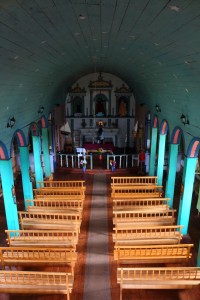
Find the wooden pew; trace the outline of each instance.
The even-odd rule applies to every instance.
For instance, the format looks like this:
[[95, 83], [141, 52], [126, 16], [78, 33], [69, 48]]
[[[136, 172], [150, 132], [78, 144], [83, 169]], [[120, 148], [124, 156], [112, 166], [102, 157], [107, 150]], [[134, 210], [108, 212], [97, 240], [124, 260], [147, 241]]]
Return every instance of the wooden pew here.
[[149, 211], [136, 211], [132, 210], [120, 211], [115, 211], [113, 214], [113, 224], [119, 227], [124, 228], [131, 225], [136, 226], [141, 226], [145, 224], [148, 224], [149, 226], [168, 225], [173, 225], [175, 221], [175, 211], [176, 210], [173, 209], [162, 212], [164, 211], [155, 211], [157, 212]]
[[111, 177], [111, 188], [113, 188], [115, 186], [120, 186], [129, 185], [127, 186], [136, 185], [157, 185], [157, 176], [144, 176], [136, 177], [138, 176], [133, 176], [129, 177], [128, 176], [124, 177]]
[[142, 225], [142, 227], [125, 226], [127, 227], [125, 228], [121, 228], [116, 226], [114, 229], [113, 237], [113, 241], [114, 241], [116, 245], [136, 245], [169, 244], [179, 244], [182, 238], [182, 230], [183, 226], [178, 225], [170, 226], [148, 226]]
[[2, 266], [2, 269], [5, 269], [5, 266], [27, 266], [50, 265], [69, 265], [71, 269], [70, 271], [74, 276], [74, 269], [77, 258], [77, 254], [74, 249], [70, 248], [55, 248], [49, 247], [51, 248], [31, 247], [0, 247], [0, 258]]
[[77, 188], [70, 188], [64, 189], [51, 188], [53, 189], [47, 188], [43, 188], [41, 189], [33, 189], [35, 199], [46, 198], [50, 198], [54, 199], [60, 197], [58, 198], [69, 199], [77, 199], [84, 200], [85, 198], [85, 191]]
[[130, 186], [126, 185], [128, 186], [116, 186], [112, 188], [111, 197], [117, 199], [121, 199], [140, 198], [157, 198], [162, 197], [162, 186], [146, 185], [148, 186]]
[[135, 268], [117, 268], [117, 282], [120, 286], [120, 300], [122, 300], [123, 289], [183, 289], [189, 289], [200, 286], [200, 268], [196, 267], [176, 267], [172, 268], [168, 267], [158, 268], [139, 268], [133, 267]]
[[118, 245], [114, 247], [114, 258], [118, 264], [130, 264], [157, 263], [174, 263], [187, 262], [192, 255], [191, 252], [191, 247], [195, 245], [191, 244], [177, 244], [175, 245], [152, 245], [130, 246], [126, 246]]
[[71, 273], [51, 272], [45, 272], [23, 271], [0, 271], [0, 293], [25, 294], [61, 294], [66, 295], [66, 300], [70, 300], [70, 293], [72, 292], [73, 284], [73, 277]]
[[72, 230], [68, 231], [66, 230], [62, 231], [48, 230], [5, 230], [5, 231], [7, 235], [7, 242], [10, 247], [25, 247], [23, 246], [30, 247], [32, 246], [37, 247], [69, 247], [75, 249], [78, 242], [78, 231], [76, 230], [72, 231]]
[[27, 206], [27, 210], [30, 212], [52, 212], [50, 211], [55, 212], [82, 212], [83, 208], [83, 201], [81, 200], [68, 200], [60, 199], [62, 200], [56, 199], [58, 200], [52, 199], [36, 199], [32, 200], [26, 200]]
[[76, 230], [80, 233], [81, 217], [81, 212], [75, 213], [53, 213], [31, 212], [26, 212], [20, 211], [22, 212], [18, 212], [21, 226], [21, 229], [38, 229], [59, 230], [70, 230], [74, 231]]
[[169, 209], [168, 203], [169, 199], [170, 198], [146, 198], [144, 199], [113, 199], [113, 211], [131, 209], [144, 209], [149, 210], [147, 209], [154, 210], [165, 210]]
[[49, 181], [40, 181], [38, 182], [39, 186], [39, 188], [56, 188], [65, 188], [63, 189], [70, 188], [74, 188], [81, 189], [85, 190], [85, 181], [83, 180], [64, 181], [56, 181], [53, 180]]

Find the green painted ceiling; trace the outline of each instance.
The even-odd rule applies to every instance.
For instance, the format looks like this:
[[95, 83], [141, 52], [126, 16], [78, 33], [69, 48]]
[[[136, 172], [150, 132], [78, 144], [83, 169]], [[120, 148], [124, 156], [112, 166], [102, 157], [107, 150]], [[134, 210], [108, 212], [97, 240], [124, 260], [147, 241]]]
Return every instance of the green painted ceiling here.
[[1, 108], [0, 113], [1, 121], [0, 140], [9, 143], [14, 127], [9, 133], [6, 124], [9, 116], [14, 115], [17, 121], [15, 129], [25, 127], [31, 121], [39, 117], [37, 111], [40, 105], [44, 105], [46, 115], [53, 108], [56, 103], [62, 103], [65, 99], [67, 89], [81, 76], [96, 71], [108, 72], [118, 76], [125, 80], [134, 91], [137, 103], [144, 103], [146, 108], [155, 114], [155, 105], [159, 104], [162, 109], [158, 119], [167, 118], [171, 131], [175, 125], [181, 125], [180, 114], [187, 114], [191, 125], [183, 127], [186, 138], [191, 138], [191, 135], [199, 136], [200, 123], [199, 118], [200, 100], [200, 0], [176, 0], [172, 1], [162, 0], [0, 0], [0, 100]]

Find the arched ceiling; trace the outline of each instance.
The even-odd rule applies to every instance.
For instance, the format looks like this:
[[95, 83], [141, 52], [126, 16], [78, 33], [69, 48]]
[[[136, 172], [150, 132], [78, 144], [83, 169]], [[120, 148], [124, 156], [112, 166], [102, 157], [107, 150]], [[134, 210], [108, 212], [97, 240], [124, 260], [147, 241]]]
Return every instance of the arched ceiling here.
[[1, 130], [0, 141], [9, 136], [6, 126], [8, 117], [15, 115], [17, 128], [23, 128], [31, 121], [38, 118], [38, 109], [40, 105], [44, 106], [46, 115], [53, 108], [56, 103], [61, 103], [65, 100], [66, 92], [73, 82], [82, 76], [95, 71], [107, 72], [117, 75], [127, 82], [134, 92], [137, 102], [142, 104], [154, 114], [156, 103], [161, 107], [160, 119], [166, 118], [171, 126], [181, 125], [180, 114], [187, 114], [191, 124], [182, 128], [190, 135], [199, 136], [200, 120], [199, 122], [200, 68], [200, 1], [187, 0], [47, 0], [0, 0], [0, 58], [1, 62], [0, 77]]

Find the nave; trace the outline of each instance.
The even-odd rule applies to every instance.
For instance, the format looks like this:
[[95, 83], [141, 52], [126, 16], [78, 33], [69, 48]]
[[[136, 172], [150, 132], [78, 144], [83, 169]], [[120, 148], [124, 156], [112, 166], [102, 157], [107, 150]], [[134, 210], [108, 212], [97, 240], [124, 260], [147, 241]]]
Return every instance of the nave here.
[[[90, 171], [83, 173], [79, 171], [62, 169], [57, 169], [54, 178], [56, 180], [85, 180], [86, 184], [86, 198], [84, 203], [83, 218], [77, 247], [78, 257], [75, 269], [75, 274], [73, 291], [69, 298], [72, 300], [83, 300], [99, 299], [114, 300], [119, 299], [119, 287], [116, 281], [116, 275], [117, 265], [113, 258], [114, 245], [112, 239], [113, 224], [112, 221], [112, 207], [110, 182], [113, 175], [110, 171], [106, 172], [102, 170]], [[123, 291], [123, 299], [129, 300], [133, 299], [140, 300], [138, 299], [148, 300], [161, 298], [164, 300], [188, 300], [186, 299], [197, 300], [200, 296], [200, 288], [196, 288], [191, 290], [127, 290]], [[191, 219], [189, 229], [190, 236], [184, 237], [184, 242], [191, 242], [195, 245], [192, 250], [192, 257], [188, 263], [180, 264], [187, 266], [196, 266], [196, 262], [200, 224], [200, 220], [195, 210], [195, 203], [193, 203], [191, 214]], [[66, 296], [58, 295], [44, 296], [46, 295], [16, 295], [0, 294], [0, 300], [20, 299], [41, 300], [45, 299], [58, 300], [66, 299]], [[6, 245], [4, 231], [5, 227], [6, 229], [3, 204], [1, 200], [1, 245]], [[22, 190], [20, 181], [19, 179], [16, 187], [18, 206], [18, 210], [23, 210], [23, 200], [19, 200], [22, 194]], [[135, 176], [135, 172], [122, 171], [116, 170], [114, 176]], [[177, 183], [175, 202], [174, 201], [175, 208], [178, 208], [178, 193], [179, 187]], [[53, 271], [65, 271], [60, 267], [56, 267]], [[44, 270], [53, 270], [53, 267], [49, 267]], [[93, 244], [96, 240], [97, 245]], [[104, 276], [107, 276], [106, 282]], [[92, 258], [88, 255], [92, 254]]]

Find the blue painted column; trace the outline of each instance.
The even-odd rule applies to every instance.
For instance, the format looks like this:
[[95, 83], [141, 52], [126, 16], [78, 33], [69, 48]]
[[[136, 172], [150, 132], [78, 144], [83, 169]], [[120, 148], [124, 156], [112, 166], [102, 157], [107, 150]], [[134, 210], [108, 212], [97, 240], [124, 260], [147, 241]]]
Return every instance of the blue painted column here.
[[166, 138], [166, 134], [160, 134], [159, 142], [158, 157], [157, 173], [158, 181], [158, 186], [162, 186], [163, 174], [164, 163], [165, 149]]
[[4, 204], [6, 217], [7, 227], [8, 230], [19, 230], [19, 224], [17, 208], [16, 201], [16, 197], [13, 197], [12, 190], [14, 186], [14, 181], [12, 167], [12, 160], [10, 159], [8, 160], [0, 160], [0, 168], [2, 184], [2, 188], [4, 200]]
[[155, 170], [156, 154], [157, 139], [157, 135], [158, 129], [156, 126], [156, 128], [152, 128], [151, 140], [151, 144], [150, 159], [149, 172], [149, 176], [154, 176], [155, 174]]
[[190, 214], [191, 205], [193, 190], [194, 181], [196, 165], [197, 158], [187, 158], [189, 157], [185, 158], [186, 164], [184, 162], [185, 175], [184, 186], [182, 198], [179, 205], [178, 224], [184, 226], [182, 231], [183, 235], [188, 233], [188, 226]]
[[32, 136], [33, 146], [34, 165], [35, 169], [36, 187], [37, 188], [39, 188], [39, 184], [38, 183], [39, 181], [43, 181], [43, 172], [42, 168], [40, 154], [41, 156], [41, 148], [40, 137], [38, 136]]
[[174, 191], [175, 187], [176, 171], [177, 162], [178, 152], [178, 144], [171, 144], [170, 147], [169, 156], [169, 160], [168, 175], [166, 184], [165, 197], [170, 199], [168, 203], [171, 209], [173, 207]]
[[30, 180], [29, 170], [30, 166], [29, 155], [28, 147], [19, 147], [20, 157], [20, 163], [22, 178], [23, 191], [24, 197], [25, 209], [27, 209], [27, 205], [26, 200], [31, 199], [33, 199], [33, 190], [32, 183]]
[[49, 177], [51, 174], [51, 168], [50, 161], [49, 148], [48, 133], [48, 129], [46, 128], [42, 128], [42, 145], [44, 157], [44, 163], [45, 177]]
[[200, 243], [199, 241], [199, 246], [197, 258], [197, 267], [200, 267]]

